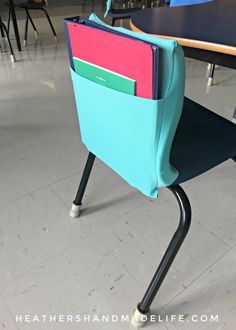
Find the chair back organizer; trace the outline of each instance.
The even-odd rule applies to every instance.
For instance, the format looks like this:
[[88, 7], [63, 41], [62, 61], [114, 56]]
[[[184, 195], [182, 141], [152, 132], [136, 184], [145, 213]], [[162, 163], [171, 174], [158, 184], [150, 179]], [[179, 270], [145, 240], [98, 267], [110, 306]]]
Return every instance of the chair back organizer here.
[[[89, 19], [93, 24], [93, 28], [104, 28], [111, 33], [116, 33], [152, 43], [158, 46], [160, 50], [160, 66], [159, 70], [161, 95], [158, 100], [149, 99], [126, 94], [96, 83], [81, 76], [74, 70], [71, 59], [73, 55], [73, 43], [69, 25], [78, 24], [79, 18], [66, 19], [65, 24], [71, 67], [70, 69], [78, 115], [82, 140], [89, 152], [88, 157], [77, 193], [69, 215], [74, 218], [79, 217], [83, 197], [95, 159], [99, 158], [129, 183], [148, 197], [156, 198], [160, 187], [167, 187], [174, 195], [178, 203], [180, 211], [180, 219], [179, 224], [141, 302], [137, 305], [132, 318], [132, 324], [139, 327], [145, 324], [152, 303], [189, 229], [191, 221], [191, 207], [187, 196], [179, 184], [192, 178], [210, 169], [228, 159], [236, 156], [236, 126], [230, 122], [196, 103], [184, 97], [185, 69], [183, 51], [176, 41], [162, 39], [142, 33], [138, 33], [122, 28], [116, 28], [105, 24], [93, 13]], [[96, 42], [97, 50], [100, 42]]]
[[[143, 35], [121, 28], [118, 30], [125, 34], [137, 37], [141, 40], [149, 41], [161, 47], [162, 53], [162, 76], [161, 88], [162, 94], [160, 99], [156, 100], [142, 98], [119, 92], [92, 82], [80, 76], [71, 69], [71, 74], [77, 106], [82, 139], [89, 151], [95, 154], [126, 180], [130, 184], [150, 197], [157, 197], [158, 187], [169, 185], [177, 178], [178, 172], [169, 162], [170, 149], [176, 128], [182, 111], [184, 91], [184, 59], [181, 47], [174, 41], [168, 41], [143, 34]], [[93, 94], [93, 98], [88, 96]]]

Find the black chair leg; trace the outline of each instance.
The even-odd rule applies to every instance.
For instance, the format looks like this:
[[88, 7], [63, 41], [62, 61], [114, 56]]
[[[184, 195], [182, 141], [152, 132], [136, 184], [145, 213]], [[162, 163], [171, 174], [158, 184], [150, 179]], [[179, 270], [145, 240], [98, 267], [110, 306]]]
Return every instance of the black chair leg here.
[[95, 155], [90, 152], [88, 156], [87, 160], [82, 177], [80, 183], [74, 202], [72, 203], [72, 207], [70, 211], [70, 215], [73, 219], [74, 218], [78, 217], [80, 213], [80, 209], [82, 204], [82, 201], [84, 194], [90, 175], [94, 163], [95, 157]]
[[28, 29], [28, 24], [29, 18], [27, 14], [26, 13], [25, 27], [24, 42], [23, 43], [25, 47], [27, 44]]
[[0, 27], [1, 37], [4, 38], [5, 38], [5, 36], [3, 27], [3, 23], [0, 17]]
[[132, 320], [133, 325], [139, 327], [143, 326], [147, 321], [147, 315], [150, 311], [150, 307], [161, 285], [166, 276], [168, 271], [184, 240], [187, 234], [190, 227], [191, 221], [191, 207], [187, 196], [182, 188], [178, 185], [174, 185], [167, 188], [174, 194], [174, 195], [178, 202], [180, 210], [180, 220], [179, 225], [166, 251], [150, 284], [142, 300], [138, 305], [134, 313]]
[[11, 12], [9, 9], [8, 14], [7, 27], [8, 35], [10, 31], [11, 14]]
[[11, 61], [14, 62], [15, 62], [15, 57], [11, 43], [8, 32], [7, 33], [7, 28], [4, 23], [0, 20], [0, 25], [4, 31], [6, 35], [7, 40], [9, 45], [11, 55], [10, 55], [11, 57]]
[[57, 40], [57, 36], [51, 20], [46, 10], [47, 9], [41, 8], [44, 12], [47, 18], [52, 31], [54, 35], [55, 40]]
[[111, 26], [115, 26], [115, 23], [116, 19], [112, 18], [111, 22]]
[[36, 38], [38, 36], [38, 32], [34, 23], [28, 9], [24, 9], [26, 10], [26, 15], [27, 15], [30, 22], [34, 30], [34, 31]]

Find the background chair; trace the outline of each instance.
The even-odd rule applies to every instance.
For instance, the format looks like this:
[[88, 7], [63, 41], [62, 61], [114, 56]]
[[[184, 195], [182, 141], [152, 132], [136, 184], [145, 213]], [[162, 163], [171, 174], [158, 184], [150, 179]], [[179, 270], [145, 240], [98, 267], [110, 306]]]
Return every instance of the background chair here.
[[[125, 2], [123, 2], [123, 8], [114, 8], [114, 1], [112, 0], [107, 0], [106, 4], [107, 6], [106, 12], [104, 16], [105, 17], [108, 15], [111, 19], [111, 25], [114, 26], [116, 21], [119, 20], [127, 19], [131, 18], [132, 14], [136, 12], [142, 8], [142, 6], [140, 7], [125, 8]], [[142, 1], [143, 0], [139, 1], [142, 2]]]
[[[72, 204], [70, 216], [74, 218], [79, 216], [84, 194], [96, 156], [100, 158], [127, 181], [137, 188], [149, 196], [156, 196], [155, 184], [159, 187], [166, 187], [172, 192], [178, 203], [180, 212], [179, 224], [141, 302], [137, 306], [133, 316], [132, 323], [140, 328], [146, 322], [150, 307], [178, 252], [189, 230], [191, 221], [191, 207], [187, 196], [180, 184], [189, 180], [213, 168], [228, 159], [236, 160], [236, 126], [229, 121], [191, 100], [183, 97], [184, 93], [184, 56], [182, 51], [175, 41], [161, 39], [147, 35], [135, 33], [127, 30], [127, 34], [156, 44], [162, 49], [163, 55], [161, 66], [162, 77], [160, 81], [165, 102], [163, 107], [159, 108], [162, 103], [162, 99], [155, 101], [119, 94], [108, 88], [99, 86], [81, 77], [71, 69], [71, 73], [74, 89], [83, 142], [89, 150], [88, 158], [76, 196]], [[143, 187], [147, 173], [151, 183], [150, 190], [144, 192]], [[151, 110], [155, 112], [156, 122], [153, 126], [153, 117], [149, 117]], [[152, 152], [156, 155], [152, 165], [152, 158], [148, 158]], [[101, 21], [92, 15], [92, 20], [98, 23]], [[147, 139], [147, 130], [150, 134], [151, 129], [150, 139]], [[152, 176], [153, 169], [157, 176]], [[153, 144], [157, 143], [157, 149]]]
[[[18, 4], [15, 6], [17, 7], [25, 10], [26, 16], [25, 26], [24, 41], [24, 45], [28, 44], [27, 43], [28, 29], [29, 20], [34, 30], [35, 36], [38, 36], [38, 32], [31, 16], [29, 11], [32, 10], [42, 10], [45, 14], [49, 23], [51, 29], [53, 33], [55, 40], [57, 40], [57, 36], [54, 27], [46, 9], [48, 2], [47, 0], [27, 0], [26, 2]], [[11, 13], [9, 9], [8, 16], [8, 22], [7, 27], [8, 25], [8, 31], [10, 30]], [[9, 7], [9, 2], [5, 4]]]
[[[171, 0], [170, 3], [170, 7], [181, 6], [190, 5], [201, 4], [213, 1], [211, 0]], [[209, 87], [213, 85], [213, 81], [215, 68], [215, 64], [212, 64], [210, 62], [207, 68], [208, 72], [209, 72], [208, 77], [208, 82], [207, 84]]]
[[0, 17], [0, 27], [1, 37], [4, 38], [5, 38], [5, 34], [6, 36], [10, 50], [10, 57], [12, 62], [15, 62], [15, 57], [11, 43], [7, 29], [1, 18], [1, 14]]

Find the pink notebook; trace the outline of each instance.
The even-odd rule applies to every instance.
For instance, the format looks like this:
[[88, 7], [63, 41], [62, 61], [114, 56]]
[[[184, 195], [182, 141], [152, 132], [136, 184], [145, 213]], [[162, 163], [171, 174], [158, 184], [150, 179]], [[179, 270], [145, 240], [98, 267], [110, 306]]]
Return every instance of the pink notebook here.
[[136, 95], [140, 97], [151, 99], [153, 98], [153, 51], [151, 46], [145, 43], [134, 40], [93, 28], [78, 24], [68, 23], [68, 30], [70, 37], [71, 48], [73, 57], [76, 57], [115, 72], [128, 77], [136, 81]]

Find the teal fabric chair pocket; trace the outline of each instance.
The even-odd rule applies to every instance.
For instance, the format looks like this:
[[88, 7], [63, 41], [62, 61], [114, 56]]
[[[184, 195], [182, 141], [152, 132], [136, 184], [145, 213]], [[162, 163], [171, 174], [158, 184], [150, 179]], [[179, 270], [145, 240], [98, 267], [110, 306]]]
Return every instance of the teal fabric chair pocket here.
[[82, 140], [89, 150], [102, 160], [121, 176], [130, 184], [141, 191], [148, 196], [153, 197], [157, 196], [158, 179], [156, 169], [157, 146], [158, 136], [161, 130], [161, 119], [163, 115], [163, 106], [165, 99], [155, 100], [147, 99], [122, 93], [117, 91], [95, 83], [80, 76], [71, 69], [71, 73], [78, 112]]
[[71, 69], [71, 75], [73, 83], [82, 139], [88, 150], [103, 161], [134, 187], [150, 197], [157, 197], [159, 187], [168, 186], [172, 184], [178, 176], [178, 171], [170, 163], [170, 156], [171, 146], [182, 111], [184, 94], [185, 69], [183, 51], [176, 41], [160, 39], [146, 34], [134, 32], [126, 29], [110, 27], [96, 17], [93, 13], [89, 19], [97, 23], [129, 35], [134, 36], [141, 40], [152, 42], [161, 48], [160, 66], [160, 79], [161, 95], [160, 100], [152, 100], [130, 95], [116, 91], [88, 80], [80, 76]]

